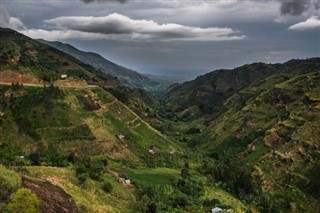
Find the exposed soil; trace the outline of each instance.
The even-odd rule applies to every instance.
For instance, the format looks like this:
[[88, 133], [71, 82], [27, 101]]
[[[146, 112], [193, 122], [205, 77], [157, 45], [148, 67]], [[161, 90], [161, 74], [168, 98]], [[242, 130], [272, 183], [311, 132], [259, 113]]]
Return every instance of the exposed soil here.
[[24, 177], [22, 179], [23, 185], [24, 187], [29, 188], [32, 192], [36, 194], [40, 201], [40, 211], [44, 213], [78, 213], [77, 208], [75, 202], [72, 197], [60, 188], [51, 184], [47, 182], [42, 182], [28, 179]]
[[0, 72], [0, 82], [12, 83], [13, 82], [23, 83], [38, 84], [42, 84], [43, 82], [39, 79], [29, 74], [23, 74], [11, 71], [6, 70]]
[[56, 81], [55, 81], [54, 85], [57, 86], [61, 87], [62, 86], [67, 87], [82, 86], [87, 86], [89, 85], [85, 82], [87, 81], [81, 80], [58, 80]]
[[265, 137], [264, 142], [264, 144], [268, 147], [275, 147], [283, 143], [284, 143], [284, 139], [276, 132], [273, 133]]

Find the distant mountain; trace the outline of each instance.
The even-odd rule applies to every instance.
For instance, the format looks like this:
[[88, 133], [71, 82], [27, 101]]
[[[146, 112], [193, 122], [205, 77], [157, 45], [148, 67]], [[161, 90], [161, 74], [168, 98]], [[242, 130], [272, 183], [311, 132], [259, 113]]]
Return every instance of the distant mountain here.
[[96, 69], [104, 73], [112, 75], [116, 77], [124, 84], [135, 88], [139, 88], [144, 89], [148, 91], [156, 91], [163, 90], [170, 84], [164, 80], [160, 80], [156, 77], [144, 75], [138, 72], [114, 63], [106, 59], [100, 55], [96, 53], [82, 51], [72, 46], [73, 45], [63, 43], [58, 41], [54, 42], [47, 41], [40, 39], [39, 41], [43, 43], [47, 44], [60, 50], [76, 58], [84, 63], [92, 66]]
[[172, 85], [168, 90], [166, 105], [168, 109], [170, 109], [177, 113], [181, 112], [183, 117], [196, 116], [202, 113], [213, 113], [220, 109], [224, 100], [241, 89], [256, 81], [260, 80], [277, 72], [279, 66], [260, 63], [253, 64], [247, 65], [231, 70], [217, 70], [198, 77], [194, 80], [179, 84]]

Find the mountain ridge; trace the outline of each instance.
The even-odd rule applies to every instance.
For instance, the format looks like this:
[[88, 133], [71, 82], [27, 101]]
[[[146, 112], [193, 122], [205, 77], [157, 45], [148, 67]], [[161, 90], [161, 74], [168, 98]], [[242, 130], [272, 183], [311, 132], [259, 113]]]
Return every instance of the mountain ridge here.
[[87, 52], [80, 50], [73, 46], [69, 44], [63, 43], [58, 41], [52, 42], [39, 39], [40, 42], [47, 44], [69, 54], [73, 56], [79, 60], [85, 63], [90, 65], [104, 73], [110, 74], [118, 78], [124, 84], [132, 87], [144, 89], [148, 91], [163, 91], [168, 85], [170, 83], [164, 80], [160, 80], [156, 77], [152, 77], [152, 75], [145, 75], [133, 70], [117, 64], [105, 58], [99, 54], [91, 52]]

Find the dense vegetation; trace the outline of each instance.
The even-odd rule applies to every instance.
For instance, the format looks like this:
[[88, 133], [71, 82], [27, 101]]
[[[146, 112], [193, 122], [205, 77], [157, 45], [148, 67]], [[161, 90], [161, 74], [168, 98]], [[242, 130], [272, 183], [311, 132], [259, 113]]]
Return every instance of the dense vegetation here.
[[[237, 212], [315, 212], [319, 209], [320, 135], [320, 59], [292, 60], [282, 64], [269, 64], [257, 63], [230, 70], [220, 70], [199, 77], [193, 81], [173, 86], [168, 93], [168, 97], [162, 105], [143, 90], [125, 87], [115, 78], [104, 74], [55, 49], [10, 30], [1, 29], [0, 73], [11, 74], [16, 81], [0, 81], [0, 212], [15, 212], [22, 207], [29, 212], [43, 211], [53, 195], [55, 204], [66, 199], [73, 202], [60, 204], [65, 208], [75, 208], [75, 212], [207, 212], [216, 207]], [[61, 79], [61, 74], [68, 74], [67, 79]]]
[[[319, 106], [320, 60], [316, 58], [304, 60], [292, 60], [282, 64], [268, 65], [258, 64], [248, 65], [233, 70], [214, 72], [173, 88], [169, 93], [166, 114], [172, 114], [172, 109], [176, 110], [173, 114], [177, 115], [173, 119], [177, 122], [182, 124], [174, 129], [184, 133], [193, 132], [193, 134], [179, 136], [181, 140], [185, 142], [195, 150], [206, 154], [208, 158], [203, 164], [202, 172], [215, 182], [221, 182], [223, 188], [238, 197], [244, 202], [255, 206], [259, 211], [281, 211], [316, 212], [319, 207], [319, 197], [315, 188], [311, 190], [310, 185], [318, 185], [313, 176], [320, 177], [318, 172], [315, 176], [319, 163], [319, 125], [320, 115]], [[227, 83], [231, 85], [238, 85], [239, 78], [228, 78], [230, 72], [239, 73], [244, 72], [260, 74], [260, 67], [268, 67], [274, 70], [266, 75], [255, 79], [243, 77], [243, 81], [248, 80], [236, 89], [221, 92], [221, 99], [213, 101], [205, 97], [216, 93], [208, 90], [204, 93], [201, 88], [212, 86], [212, 82], [226, 83], [220, 89], [228, 88]], [[190, 111], [194, 114], [186, 113], [191, 109], [200, 109], [201, 100], [195, 101], [184, 99], [189, 93], [190, 87], [196, 92], [202, 91], [203, 101], [208, 101], [212, 104], [217, 104], [209, 110]], [[184, 121], [186, 120], [201, 129], [197, 132], [191, 131]], [[177, 96], [182, 97], [182, 101], [174, 101]], [[227, 78], [228, 82], [223, 81]]]

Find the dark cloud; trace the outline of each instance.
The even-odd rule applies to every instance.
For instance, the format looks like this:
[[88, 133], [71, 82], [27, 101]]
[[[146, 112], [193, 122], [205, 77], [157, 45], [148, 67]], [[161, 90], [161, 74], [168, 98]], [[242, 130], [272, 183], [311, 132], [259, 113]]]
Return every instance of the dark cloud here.
[[35, 30], [31, 29], [23, 32], [32, 37], [36, 37], [42, 34], [42, 36], [52, 38], [56, 36], [56, 39], [76, 38], [122, 40], [146, 40], [169, 41], [212, 41], [241, 40], [246, 38], [246, 36], [239, 34], [239, 32], [230, 28], [210, 27], [206, 28], [194, 27], [172, 23], [160, 24], [152, 20], [136, 19], [132, 19], [126, 16], [116, 13], [114, 13], [107, 16], [100, 17], [84, 16], [66, 16], [45, 20], [44, 22], [57, 29], [53, 31]]
[[281, 6], [280, 9], [281, 15], [286, 15], [297, 16], [302, 15], [303, 12], [307, 11], [313, 7], [313, 8], [317, 10], [320, 9], [320, 0], [277, 0], [281, 2]]
[[9, 22], [10, 16], [6, 8], [1, 6], [0, 7], [0, 22], [1, 26], [6, 26]]
[[96, 2], [101, 3], [116, 2], [117, 2], [122, 4], [127, 2], [127, 0], [80, 0], [83, 1], [85, 3], [92, 3]]
[[4, 7], [0, 5], [0, 26], [6, 28], [18, 29], [22, 29], [24, 28], [23, 24], [20, 20], [20, 19], [13, 17], [11, 17], [7, 9]]

